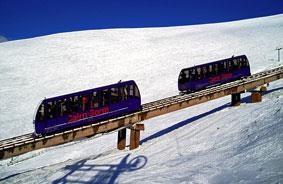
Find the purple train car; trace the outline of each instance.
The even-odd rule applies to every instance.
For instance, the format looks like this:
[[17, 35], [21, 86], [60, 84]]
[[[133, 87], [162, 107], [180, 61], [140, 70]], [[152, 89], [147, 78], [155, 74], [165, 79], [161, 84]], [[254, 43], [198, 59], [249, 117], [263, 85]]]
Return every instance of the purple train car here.
[[214, 86], [225, 83], [240, 79], [240, 78], [250, 76], [251, 76], [249, 63], [247, 58], [244, 54], [240, 56], [233, 57], [213, 62], [195, 66], [193, 67], [182, 69], [179, 75], [178, 82], [178, 89], [183, 93], [193, 92], [196, 91]]
[[137, 111], [141, 108], [141, 99], [139, 90], [135, 82], [131, 80], [110, 85], [69, 94], [45, 99], [41, 102], [38, 108], [34, 119], [35, 129], [35, 136], [44, 135], [57, 132], [61, 132], [70, 129], [94, 123], [100, 121], [120, 116]]

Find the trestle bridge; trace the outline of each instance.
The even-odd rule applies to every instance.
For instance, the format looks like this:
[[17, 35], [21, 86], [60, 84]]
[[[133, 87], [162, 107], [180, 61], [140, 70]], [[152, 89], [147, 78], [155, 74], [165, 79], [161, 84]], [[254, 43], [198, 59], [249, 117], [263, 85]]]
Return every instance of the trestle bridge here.
[[[128, 115], [93, 124], [54, 134], [36, 138], [32, 137], [32, 133], [24, 135], [3, 140], [0, 141], [0, 159], [5, 159], [39, 149], [53, 146], [88, 137], [91, 137], [100, 134], [116, 131], [118, 134], [117, 148], [121, 150], [125, 149], [126, 145], [126, 130], [130, 128], [130, 149], [134, 149], [139, 146], [140, 136], [140, 131], [145, 129], [142, 121], [155, 117], [202, 103], [229, 95], [231, 95], [231, 106], [239, 105], [241, 102], [241, 93], [247, 92], [251, 92], [252, 103], [261, 101], [261, 91], [267, 90], [266, 89], [265, 85], [277, 80], [283, 78], [283, 67], [278, 67], [273, 69], [268, 70], [254, 74], [246, 78], [214, 87], [193, 93], [173, 96], [152, 102], [148, 103], [142, 105], [142, 110]], [[257, 88], [261, 88], [258, 90], [254, 90]]]

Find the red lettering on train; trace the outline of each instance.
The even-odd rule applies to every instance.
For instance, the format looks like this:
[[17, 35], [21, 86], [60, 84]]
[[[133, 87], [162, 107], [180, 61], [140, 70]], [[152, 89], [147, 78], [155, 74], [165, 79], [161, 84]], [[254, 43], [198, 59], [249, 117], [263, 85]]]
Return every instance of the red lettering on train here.
[[100, 109], [91, 109], [90, 111], [83, 113], [70, 114], [68, 117], [68, 122], [72, 122], [77, 121], [79, 120], [88, 118], [93, 117], [104, 114], [110, 111], [109, 107], [104, 107]]
[[218, 76], [209, 77], [209, 83], [212, 84], [218, 82], [222, 80], [226, 80], [232, 78], [232, 73], [227, 73], [225, 74], [221, 74], [221, 77], [220, 75]]
[[210, 84], [213, 83], [217, 82], [221, 80], [220, 76], [212, 76], [214, 77], [209, 77], [209, 82]]
[[225, 74], [221, 74], [222, 81], [223, 80], [232, 78], [232, 73], [227, 73]]

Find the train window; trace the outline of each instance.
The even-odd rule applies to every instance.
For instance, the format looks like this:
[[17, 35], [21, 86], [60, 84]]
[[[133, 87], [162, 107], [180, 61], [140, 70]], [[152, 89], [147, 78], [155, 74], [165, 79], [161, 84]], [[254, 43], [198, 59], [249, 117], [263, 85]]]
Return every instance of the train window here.
[[201, 68], [199, 67], [195, 70], [197, 70], [197, 74], [200, 74], [201, 70]]
[[44, 119], [44, 104], [41, 104], [38, 111], [36, 115], [36, 120], [43, 121]]
[[119, 94], [119, 101], [122, 101], [127, 100], [127, 96], [125, 94], [125, 88], [124, 87], [120, 87], [118, 88], [119, 92], [118, 90]]
[[51, 115], [51, 110], [52, 102], [47, 102], [46, 105], [46, 113], [45, 111], [46, 115], [46, 118], [49, 119], [53, 118], [52, 113]]
[[218, 64], [215, 64], [213, 65], [214, 69], [213, 67], [214, 71], [214, 74], [217, 75], [219, 71]]
[[201, 79], [201, 68], [199, 66], [196, 70], [197, 74], [197, 79]]
[[124, 88], [124, 92], [126, 97], [128, 98], [129, 94], [129, 86], [127, 84]]
[[190, 74], [189, 70], [185, 70], [184, 72], [185, 76], [184, 75], [185, 79], [187, 79], [189, 78], [189, 72]]
[[98, 93], [97, 92], [93, 92], [92, 94], [90, 108], [97, 108], [99, 105], [98, 98], [99, 100]]
[[128, 98], [128, 93], [129, 95], [128, 90], [129, 92], [128, 87], [128, 85], [124, 85], [126, 86], [122, 87], [123, 95], [122, 93], [122, 98], [123, 100], [127, 100]]
[[[225, 69], [223, 66], [223, 72], [225, 72], [223, 73], [228, 72], [232, 70], [231, 65], [232, 60], [228, 61], [227, 59], [224, 63], [225, 63]], [[229, 64], [229, 62], [230, 62], [230, 63]]]
[[136, 85], [135, 88], [135, 97], [141, 98], [140, 97], [139, 91]]
[[68, 113], [67, 110], [67, 100], [65, 99], [61, 100], [58, 100], [57, 105], [58, 103], [58, 115], [61, 116], [66, 115]]
[[244, 62], [246, 67], [249, 67], [249, 63], [247, 59], [245, 58], [244, 57], [243, 62]]
[[80, 96], [81, 104], [81, 110], [84, 112], [89, 110], [90, 109], [91, 99], [90, 101], [90, 96], [87, 94]]
[[203, 77], [205, 78], [207, 75], [207, 68], [208, 67], [204, 66], [202, 68]]
[[233, 70], [232, 65], [232, 61], [230, 59], [228, 62], [228, 69], [229, 71]]
[[69, 100], [69, 108], [71, 109], [69, 109], [71, 113], [77, 113], [78, 111], [79, 104], [78, 103], [79, 100], [77, 99], [79, 99], [78, 96], [73, 96], [75, 97], [70, 97]]
[[56, 112], [56, 102], [54, 101], [55, 102], [50, 101], [52, 102], [48, 102], [46, 106], [47, 106], [47, 110], [46, 114], [47, 112], [47, 117], [48, 119], [52, 119], [56, 117], [57, 113]]
[[227, 69], [227, 62], [223, 62], [223, 68], [225, 72]]
[[186, 82], [186, 75], [185, 71], [181, 71], [179, 78], [179, 82], [183, 84], [184, 83]]
[[231, 69], [231, 65], [230, 67], [231, 61], [225, 61], [225, 66], [226, 64], [224, 71], [222, 72], [229, 72]]
[[82, 96], [83, 95], [79, 95], [78, 100], [78, 112], [82, 112], [83, 110]]
[[187, 78], [184, 79], [184, 83], [189, 80], [192, 80], [192, 74], [191, 76], [192, 70], [192, 69], [188, 70], [187, 69], [188, 77], [186, 75]]
[[195, 80], [197, 79], [197, 75], [195, 67], [193, 70], [192, 68], [191, 76], [192, 74], [192, 79]]
[[236, 69], [238, 68], [238, 61], [234, 59], [233, 62], [233, 68]]
[[57, 102], [58, 106], [57, 104], [57, 109], [56, 112], [57, 110], [57, 115], [60, 116], [61, 116], [61, 100], [58, 100]]
[[241, 62], [239, 62], [239, 69], [243, 67], [242, 65], [244, 64]]
[[134, 96], [134, 87], [132, 83], [129, 87], [130, 87], [129, 90], [129, 94], [130, 98], [133, 98]]
[[245, 60], [246, 66], [249, 67], [249, 64], [248, 60]]
[[118, 103], [120, 100], [118, 92], [118, 88], [111, 88], [111, 95], [110, 93], [111, 97], [111, 103]]
[[103, 91], [97, 91], [98, 107], [99, 105], [99, 107], [103, 105]]
[[220, 62], [219, 65], [219, 69], [221, 73], [224, 69], [223, 65], [225, 65], [223, 63], [225, 62]]
[[102, 91], [102, 106], [105, 106], [110, 104], [110, 95], [108, 94], [110, 94], [108, 89], [106, 89]]
[[209, 73], [212, 73], [212, 65], [210, 63], [209, 68]]

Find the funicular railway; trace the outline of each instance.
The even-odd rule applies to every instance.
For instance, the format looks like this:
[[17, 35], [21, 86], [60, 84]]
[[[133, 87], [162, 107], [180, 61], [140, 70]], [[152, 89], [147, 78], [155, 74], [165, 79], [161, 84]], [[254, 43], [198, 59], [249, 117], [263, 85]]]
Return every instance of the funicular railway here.
[[[140, 111], [124, 116], [77, 128], [62, 132], [36, 138], [32, 137], [32, 133], [0, 141], [0, 159], [5, 159], [42, 148], [58, 145], [83, 138], [114, 131], [118, 131], [118, 141], [117, 145], [118, 149], [125, 149], [126, 143], [126, 129], [130, 128], [131, 130], [130, 149], [136, 149], [139, 145], [139, 140], [140, 130], [144, 130], [144, 126], [141, 122], [148, 119], [185, 108], [212, 100], [223, 97], [228, 95], [232, 95], [232, 105], [236, 105], [240, 103], [240, 94], [251, 90], [277, 80], [283, 78], [283, 67], [276, 68], [264, 71], [239, 80], [189, 94], [179, 95], [174, 96], [148, 103], [142, 105], [142, 109]], [[262, 94], [253, 90], [252, 95], [260, 96]]]

